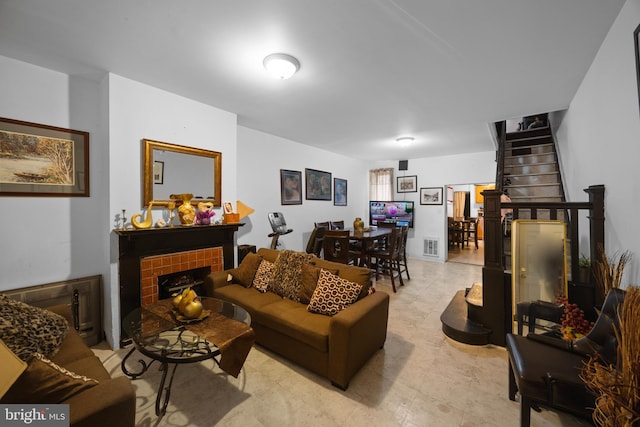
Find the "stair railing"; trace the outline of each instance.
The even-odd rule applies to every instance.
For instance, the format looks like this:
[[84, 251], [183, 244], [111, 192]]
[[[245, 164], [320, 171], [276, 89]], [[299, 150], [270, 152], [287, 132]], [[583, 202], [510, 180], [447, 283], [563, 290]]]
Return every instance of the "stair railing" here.
[[485, 260], [483, 268], [483, 325], [492, 329], [491, 342], [498, 345], [504, 345], [506, 332], [511, 330], [513, 316], [511, 304], [511, 273], [505, 267], [504, 234], [501, 209], [512, 209], [514, 220], [518, 219], [524, 212], [528, 212], [531, 219], [537, 219], [542, 212], [547, 211], [550, 219], [558, 219], [558, 211], [564, 211], [567, 225], [567, 233], [570, 246], [570, 262], [571, 280], [569, 284], [569, 299], [583, 308], [589, 308], [600, 304], [604, 297], [591, 280], [588, 284], [577, 283], [579, 264], [579, 211], [586, 211], [589, 222], [589, 244], [591, 259], [595, 259], [598, 245], [604, 246], [604, 185], [596, 185], [584, 190], [589, 195], [589, 202], [500, 202], [501, 190], [487, 190], [483, 191], [484, 201], [484, 248]]

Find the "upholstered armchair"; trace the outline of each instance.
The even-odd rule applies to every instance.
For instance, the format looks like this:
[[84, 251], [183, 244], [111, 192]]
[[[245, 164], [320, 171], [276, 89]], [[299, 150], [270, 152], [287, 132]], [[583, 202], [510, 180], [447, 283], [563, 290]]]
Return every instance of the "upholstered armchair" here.
[[600, 314], [591, 331], [581, 339], [571, 342], [542, 334], [529, 334], [525, 337], [511, 334], [507, 334], [506, 340], [509, 359], [509, 399], [515, 400], [516, 392], [520, 393], [521, 415], [521, 427], [530, 426], [530, 408], [537, 409], [542, 406], [568, 412], [581, 417], [590, 418], [595, 404], [595, 397], [580, 378], [581, 370], [585, 362], [597, 352], [606, 363], [615, 365], [617, 356], [617, 340], [614, 331], [618, 324], [618, 308], [624, 300], [625, 291], [613, 288], [607, 295]]

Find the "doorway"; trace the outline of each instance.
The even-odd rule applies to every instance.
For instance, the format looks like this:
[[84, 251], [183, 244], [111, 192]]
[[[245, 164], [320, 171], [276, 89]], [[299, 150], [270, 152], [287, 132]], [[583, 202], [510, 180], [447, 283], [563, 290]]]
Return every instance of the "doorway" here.
[[[476, 183], [472, 184], [452, 184], [446, 186], [446, 210], [447, 220], [446, 224], [448, 240], [447, 262], [454, 262], [477, 265], [484, 265], [484, 245], [483, 232], [484, 220], [483, 215], [484, 199], [481, 193], [486, 189], [496, 188], [494, 183]], [[469, 228], [468, 222], [475, 222], [475, 234], [468, 234], [466, 239], [462, 239], [463, 235], [459, 229], [464, 221]], [[476, 237], [478, 245], [477, 250], [475, 243]]]

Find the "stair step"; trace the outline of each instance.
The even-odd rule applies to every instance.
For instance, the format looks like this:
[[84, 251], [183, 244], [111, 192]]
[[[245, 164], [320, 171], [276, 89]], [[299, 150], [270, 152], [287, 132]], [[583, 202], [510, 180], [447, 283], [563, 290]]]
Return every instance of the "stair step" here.
[[465, 299], [466, 290], [460, 290], [455, 295], [440, 317], [442, 324], [442, 330], [447, 336], [456, 341], [472, 345], [486, 345], [490, 343], [489, 339], [492, 331], [481, 325], [468, 319], [467, 312], [467, 303]]
[[467, 290], [465, 297], [466, 302], [471, 305], [482, 307], [483, 305], [483, 290], [482, 283], [477, 283], [477, 282], [472, 285], [472, 287]]
[[539, 136], [551, 135], [551, 131], [548, 126], [544, 127], [519, 131], [511, 132], [506, 133], [506, 140], [512, 140], [516, 139], [529, 138]]
[[537, 173], [527, 174], [519, 174], [509, 175], [505, 174], [505, 179], [504, 186], [510, 186], [548, 184], [560, 184], [560, 177], [559, 172], [552, 172]]
[[561, 197], [561, 188], [560, 184], [540, 184], [536, 185], [526, 185], [510, 186], [506, 187], [509, 196], [512, 200], [516, 197]]
[[548, 145], [553, 146], [553, 140], [550, 134], [545, 136], [541, 136], [530, 138], [526, 138], [511, 140], [505, 140], [506, 148], [515, 148], [536, 147]]
[[552, 153], [531, 154], [527, 154], [508, 156], [504, 156], [505, 166], [515, 165], [534, 164], [556, 163], [557, 161], [555, 153], [551, 152]]
[[532, 173], [545, 173], [558, 172], [558, 168], [557, 163], [553, 163], [535, 164], [528, 164], [504, 165], [504, 171], [505, 175], [528, 175]]
[[535, 202], [563, 202], [562, 197], [558, 196], [557, 197], [545, 196], [510, 196], [512, 202], [528, 202], [526, 201]]

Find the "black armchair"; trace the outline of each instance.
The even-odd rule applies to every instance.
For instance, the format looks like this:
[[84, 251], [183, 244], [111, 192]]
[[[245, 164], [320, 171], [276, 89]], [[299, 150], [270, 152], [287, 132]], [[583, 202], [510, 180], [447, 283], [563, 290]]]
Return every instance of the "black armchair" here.
[[613, 288], [607, 295], [600, 314], [591, 331], [583, 338], [570, 342], [546, 335], [530, 334], [525, 337], [507, 333], [506, 341], [509, 360], [509, 399], [515, 400], [516, 392], [520, 393], [521, 415], [521, 427], [528, 427], [530, 423], [530, 408], [542, 406], [568, 412], [581, 417], [590, 418], [595, 404], [595, 396], [591, 394], [580, 377], [581, 369], [590, 356], [597, 353], [608, 363], [616, 365], [617, 341], [614, 330], [618, 324], [618, 308], [624, 300], [625, 291]]

